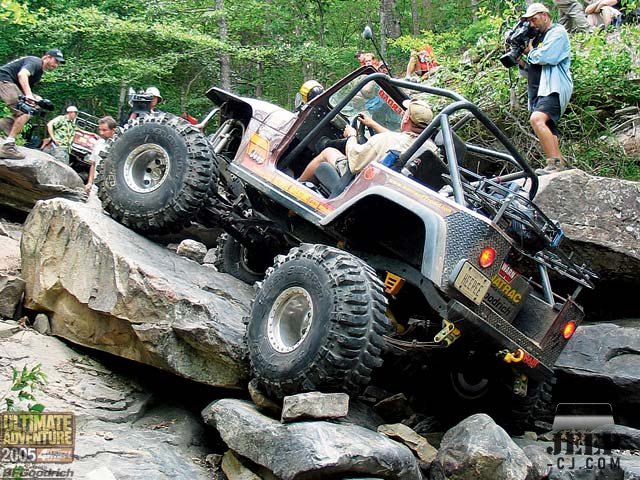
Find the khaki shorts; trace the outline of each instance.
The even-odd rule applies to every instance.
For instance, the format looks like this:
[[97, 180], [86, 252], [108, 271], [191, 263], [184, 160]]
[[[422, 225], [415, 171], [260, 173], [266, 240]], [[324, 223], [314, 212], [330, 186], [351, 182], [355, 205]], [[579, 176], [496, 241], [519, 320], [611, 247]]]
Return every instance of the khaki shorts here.
[[345, 156], [338, 158], [336, 161], [335, 166], [340, 176], [342, 176], [346, 174], [349, 170], [348, 160], [346, 156]]
[[13, 83], [9, 82], [0, 82], [0, 98], [10, 109], [14, 118], [16, 118], [25, 114], [15, 109], [15, 107], [18, 101], [18, 98], [22, 93], [18, 86]]

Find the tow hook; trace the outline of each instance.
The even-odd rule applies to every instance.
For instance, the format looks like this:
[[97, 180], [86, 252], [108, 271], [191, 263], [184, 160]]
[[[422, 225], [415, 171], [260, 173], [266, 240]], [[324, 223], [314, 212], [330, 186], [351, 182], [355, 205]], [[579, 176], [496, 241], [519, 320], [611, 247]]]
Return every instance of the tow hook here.
[[446, 347], [448, 347], [461, 336], [461, 331], [451, 322], [443, 318], [443, 327], [434, 337], [434, 342], [439, 343], [444, 343]]
[[503, 361], [506, 363], [519, 363], [524, 359], [525, 355], [523, 349], [517, 349], [513, 352], [506, 351], [502, 351], [498, 354], [503, 357]]

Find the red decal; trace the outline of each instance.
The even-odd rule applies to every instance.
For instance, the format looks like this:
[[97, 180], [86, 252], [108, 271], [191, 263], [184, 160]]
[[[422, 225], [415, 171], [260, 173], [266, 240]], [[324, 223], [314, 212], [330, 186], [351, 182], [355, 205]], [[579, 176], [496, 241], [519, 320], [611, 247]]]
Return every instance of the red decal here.
[[503, 279], [510, 283], [518, 274], [517, 272], [510, 267], [507, 263], [503, 263], [500, 269], [499, 274]]

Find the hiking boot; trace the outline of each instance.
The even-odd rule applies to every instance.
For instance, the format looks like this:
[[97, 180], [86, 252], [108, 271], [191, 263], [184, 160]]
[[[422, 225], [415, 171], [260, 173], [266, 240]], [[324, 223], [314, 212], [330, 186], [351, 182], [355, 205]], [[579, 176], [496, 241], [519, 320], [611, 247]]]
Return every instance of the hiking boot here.
[[547, 164], [545, 168], [535, 170], [535, 173], [540, 176], [540, 175], [544, 175], [552, 173], [556, 173], [565, 170], [565, 166], [564, 159], [560, 158], [547, 158]]
[[24, 159], [25, 157], [24, 153], [19, 152], [15, 144], [16, 143], [5, 143], [0, 146], [0, 158], [9, 159]]

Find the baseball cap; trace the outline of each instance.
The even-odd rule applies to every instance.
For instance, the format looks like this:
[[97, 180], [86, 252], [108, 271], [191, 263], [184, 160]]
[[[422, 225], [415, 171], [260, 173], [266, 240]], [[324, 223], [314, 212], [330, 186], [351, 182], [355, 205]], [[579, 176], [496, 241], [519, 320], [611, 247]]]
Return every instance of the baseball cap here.
[[547, 7], [540, 3], [533, 3], [528, 6], [528, 7], [526, 11], [522, 16], [522, 18], [530, 18], [539, 13], [549, 13], [549, 11]]
[[433, 120], [433, 113], [431, 109], [427, 104], [427, 103], [421, 100], [412, 99], [408, 99], [403, 102], [403, 106], [408, 110], [409, 117], [414, 124], [419, 127], [425, 127]]
[[78, 111], [77, 107], [72, 105], [72, 106], [67, 107], [66, 112], [78, 112]]
[[57, 49], [52, 49], [47, 51], [45, 55], [48, 55], [54, 58], [61, 64], [65, 63], [65, 60], [61, 51], [62, 50], [55, 48]]

